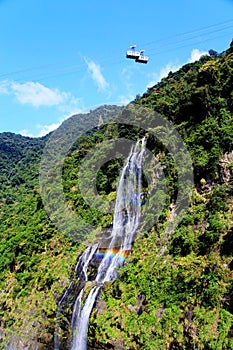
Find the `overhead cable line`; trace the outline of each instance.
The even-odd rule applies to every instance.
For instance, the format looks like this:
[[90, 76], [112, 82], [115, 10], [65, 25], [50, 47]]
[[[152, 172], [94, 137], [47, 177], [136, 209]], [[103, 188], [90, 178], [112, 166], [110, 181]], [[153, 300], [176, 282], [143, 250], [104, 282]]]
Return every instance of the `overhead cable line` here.
[[156, 43], [166, 41], [170, 39], [173, 39], [177, 37], [189, 35], [189, 34], [198, 33], [209, 29], [215, 27], [223, 25], [230, 23], [233, 25], [233, 19], [228, 20], [223, 22], [221, 22], [207, 26], [201, 27], [194, 30], [180, 33], [170, 36], [161, 38], [147, 43], [143, 43], [139, 45], [141, 45], [144, 47], [148, 46], [153, 45]]
[[[148, 48], [147, 52], [151, 52], [156, 51], [155, 55], [154, 53], [149, 55], [152, 56], [185, 47], [190, 46], [195, 44], [190, 40], [201, 38], [200, 37], [202, 34], [201, 42], [204, 42], [212, 40], [216, 38], [204, 39], [205, 35], [211, 35], [215, 33], [227, 30], [233, 28], [233, 19], [227, 21], [218, 23], [203, 27], [190, 31], [163, 38], [147, 43], [141, 44], [142, 47], [150, 46], [154, 45], [152, 48]], [[30, 79], [46, 79], [56, 77], [81, 71], [84, 67], [88, 66], [86, 62], [75, 65], [62, 66], [61, 63], [65, 63], [67, 61], [58, 61], [58, 62], [42, 65], [36, 67], [26, 68], [21, 70], [0, 74], [0, 79], [5, 78], [23, 73], [31, 72], [35, 72], [35, 75], [30, 75]], [[103, 55], [95, 58], [95, 62], [97, 61], [102, 67], [110, 65], [117, 64], [123, 62], [123, 60], [116, 57], [113, 50], [110, 56], [108, 56], [108, 59], [102, 59], [107, 56]], [[57, 73], [45, 72], [43, 74], [42, 70], [51, 67], [57, 66]], [[178, 47], [177, 45], [188, 42], [188, 45], [183, 45]], [[26, 80], [21, 77], [20, 80], [18, 77], [17, 81]], [[189, 35], [199, 33], [190, 37], [184, 37]], [[41, 71], [42, 74], [37, 74], [36, 75], [36, 71]], [[159, 48], [167, 48], [167, 50], [159, 50]], [[182, 38], [176, 42], [175, 38]], [[154, 44], [162, 43], [158, 46]]]
[[[173, 44], [177, 46], [177, 44], [182, 43], [198, 38], [200, 38], [200, 34], [190, 37], [177, 41], [174, 42], [174, 41], [167, 43], [164, 44], [157, 47], [155, 47], [146, 51], [150, 52], [156, 50], [157, 50], [158, 47], [162, 47], [171, 46], [169, 45]], [[211, 34], [219, 32], [224, 31], [227, 29], [232, 29], [233, 27], [233, 23], [232, 25], [225, 28], [217, 29], [206, 34], [204, 35], [211, 35]], [[208, 39], [205, 41], [213, 39], [212, 37], [211, 39]], [[202, 42], [206, 40], [201, 39]]]

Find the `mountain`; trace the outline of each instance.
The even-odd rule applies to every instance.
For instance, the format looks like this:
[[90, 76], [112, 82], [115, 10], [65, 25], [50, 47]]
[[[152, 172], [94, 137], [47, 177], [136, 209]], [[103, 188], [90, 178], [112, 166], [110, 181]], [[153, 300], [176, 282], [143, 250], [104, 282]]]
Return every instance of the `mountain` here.
[[[0, 137], [1, 171], [0, 203], [0, 252], [1, 314], [0, 328], [3, 332], [2, 338], [12, 333], [23, 334], [18, 343], [15, 334], [9, 348], [16, 346], [17, 349], [31, 341], [35, 340], [39, 343], [48, 345], [52, 348], [56, 314], [56, 304], [68, 281], [79, 252], [78, 244], [71, 240], [58, 230], [46, 213], [40, 193], [40, 185], [39, 180], [40, 164], [46, 142], [51, 138], [51, 134], [41, 138], [31, 138], [11, 133], [1, 133]], [[79, 124], [81, 118], [83, 122], [82, 126], [88, 130], [89, 135], [93, 134], [96, 121], [103, 121], [117, 112], [122, 107], [112, 106], [104, 106], [83, 115], [77, 115], [64, 122], [63, 127], [71, 130]]]
[[[233, 197], [233, 126], [232, 122], [233, 108], [233, 43], [224, 53], [211, 56], [204, 56], [197, 62], [185, 65], [175, 73], [169, 73], [167, 77], [136, 100], [135, 104], [152, 108], [173, 123], [184, 141], [193, 160], [195, 186], [189, 208], [167, 242], [166, 227], [173, 212], [172, 208], [166, 210], [149, 232], [142, 232], [137, 239], [132, 252], [124, 268], [120, 271], [118, 280], [106, 286], [96, 310], [92, 315], [89, 332], [90, 343], [93, 349], [231, 349], [233, 345], [232, 313], [233, 309], [232, 299], [233, 295], [232, 280], [233, 217], [232, 213]], [[174, 168], [166, 163], [166, 178], [175, 181]]]
[[[114, 106], [104, 106], [86, 115], [74, 115], [52, 134], [40, 139], [32, 139], [9, 133], [0, 134], [0, 167], [1, 171], [0, 206], [0, 255], [1, 293], [0, 326], [2, 333], [2, 346], [8, 342], [7, 348], [53, 349], [53, 337], [56, 326], [56, 316], [58, 302], [74, 276], [74, 268], [78, 257], [87, 245], [111, 227], [113, 213], [98, 210], [98, 196], [96, 205], [87, 204], [85, 198], [92, 189], [86, 186], [86, 194], [79, 187], [79, 170], [85, 159], [87, 166], [82, 172], [86, 179], [93, 164], [93, 158], [88, 158], [94, 148], [94, 158], [100, 165], [96, 175], [96, 190], [107, 201], [115, 200], [117, 182], [123, 162], [122, 156], [112, 157], [111, 140], [137, 139], [143, 135], [147, 136], [147, 149], [159, 159], [165, 177], [162, 181], [167, 191], [159, 218], [153, 209], [159, 200], [158, 193], [150, 193], [149, 183], [144, 178], [144, 189], [150, 196], [150, 228], [142, 227], [117, 281], [106, 283], [91, 316], [88, 336], [90, 349], [149, 349], [233, 349], [232, 259], [233, 243], [233, 147], [233, 129], [232, 125], [233, 105], [233, 42], [230, 47], [221, 54], [213, 53], [183, 67], [175, 73], [170, 72], [167, 77], [139, 97], [126, 109]], [[158, 140], [149, 129], [143, 130], [144, 121], [150, 122], [150, 114], [137, 115], [137, 124], [130, 123], [130, 115], [135, 110], [144, 110], [145, 108], [157, 112], [178, 131], [192, 159], [194, 178], [194, 185], [189, 207], [178, 225], [168, 233], [169, 222], [175, 217], [179, 178], [179, 173], [173, 158], [165, 142], [167, 135]], [[57, 226], [61, 213], [57, 210], [54, 220], [48, 214], [45, 201], [50, 200], [50, 208], [57, 208], [64, 194], [69, 207], [82, 219], [77, 223], [71, 219], [64, 227], [66, 234]], [[42, 193], [39, 177], [41, 161], [46, 154], [57, 160], [49, 170], [45, 183], [46, 193]], [[77, 128], [82, 129], [77, 139], [67, 151], [64, 164], [59, 157], [71, 137], [75, 137]], [[73, 310], [67, 309], [64, 313], [64, 343], [69, 334], [69, 321]], [[74, 239], [83, 229], [82, 221], [94, 229], [84, 240]], [[59, 183], [52, 187], [52, 182], [58, 177], [58, 169], [62, 169], [63, 195], [59, 193]], [[107, 160], [101, 164], [101, 158], [104, 154]], [[185, 197], [185, 187], [182, 192]]]
[[[5, 132], [0, 134], [0, 169], [1, 187], [7, 184], [11, 178], [15, 175], [16, 168], [18, 167], [20, 162], [24, 164], [28, 162], [31, 163], [33, 160], [33, 158], [37, 158], [42, 151], [45, 143], [46, 138], [40, 138], [36, 139], [14, 134], [9, 132]], [[15, 181], [21, 181], [19, 179]]]

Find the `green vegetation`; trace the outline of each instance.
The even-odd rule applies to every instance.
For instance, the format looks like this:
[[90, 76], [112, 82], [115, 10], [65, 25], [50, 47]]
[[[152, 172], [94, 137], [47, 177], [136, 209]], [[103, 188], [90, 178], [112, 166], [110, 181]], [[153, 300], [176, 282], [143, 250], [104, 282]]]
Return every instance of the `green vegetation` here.
[[[190, 206], [185, 216], [172, 235], [163, 255], [164, 234], [169, 212], [162, 214], [156, 225], [148, 232], [141, 232], [127, 261], [116, 282], [108, 284], [102, 293], [102, 308], [93, 312], [89, 332], [90, 345], [97, 349], [145, 349], [233, 349], [232, 267], [232, 256], [233, 252], [232, 239], [233, 174], [232, 170], [233, 132], [233, 42], [227, 52], [213, 57], [206, 56], [194, 63], [183, 66], [179, 71], [172, 73], [134, 102], [137, 104], [150, 107], [173, 122], [186, 144], [193, 160], [195, 184]], [[167, 156], [166, 159], [166, 175], [174, 180]], [[142, 295], [144, 302], [140, 303]]]
[[[164, 199], [165, 207], [160, 216], [155, 220], [156, 213], [150, 211], [147, 219], [152, 222], [149, 231], [142, 229], [124, 266], [119, 272], [119, 279], [104, 286], [101, 297], [91, 315], [89, 333], [89, 341], [92, 349], [170, 350], [175, 349], [212, 350], [233, 348], [232, 260], [233, 244], [233, 125], [233, 43], [223, 54], [202, 57], [199, 61], [184, 66], [178, 71], [173, 73], [135, 100], [132, 105], [139, 108], [144, 106], [156, 111], [173, 123], [184, 141], [193, 160], [195, 187], [193, 191], [190, 205], [185, 215], [168, 240], [166, 228], [173, 211], [172, 205], [177, 193], [177, 170], [167, 149], [147, 130], [147, 147], [160, 161], [164, 169], [167, 192], [163, 199], [161, 193], [151, 194], [155, 204]], [[0, 134], [0, 286], [1, 290], [0, 329], [7, 333], [21, 335], [27, 342], [33, 340], [39, 343], [42, 349], [52, 348], [56, 319], [57, 302], [68, 285], [77, 257], [87, 244], [100, 235], [112, 221], [112, 214], [101, 210], [98, 206], [98, 200], [103, 199], [114, 202], [118, 177], [123, 161], [121, 153], [113, 160], [109, 155], [113, 150], [109, 140], [125, 138], [134, 140], [146, 133], [143, 129], [127, 124], [130, 112], [124, 111], [117, 124], [108, 120], [121, 110], [113, 106], [104, 106], [87, 115], [83, 130], [88, 130], [85, 136], [79, 137], [67, 155], [63, 165], [63, 187], [66, 200], [78, 216], [96, 228], [81, 245], [69, 235], [59, 231], [46, 213], [40, 193], [39, 178], [39, 167], [43, 149], [48, 138], [32, 139], [9, 133]], [[96, 147], [95, 158], [100, 160], [103, 154], [110, 160], [99, 169], [96, 179], [99, 197], [92, 207], [87, 204], [79, 187], [78, 172], [83, 159], [91, 153], [92, 147]], [[80, 124], [80, 116], [74, 116], [64, 123], [63, 128]], [[47, 195], [53, 198], [52, 204], [57, 205], [56, 188], [48, 188]], [[87, 179], [92, 166], [91, 160], [87, 161], [84, 175]], [[82, 227], [70, 224], [69, 230], [80, 234]], [[143, 186], [147, 190], [148, 185], [145, 178]], [[88, 185], [85, 195], [90, 193]], [[52, 175], [57, 176], [55, 167]], [[104, 147], [97, 148], [104, 141]]]

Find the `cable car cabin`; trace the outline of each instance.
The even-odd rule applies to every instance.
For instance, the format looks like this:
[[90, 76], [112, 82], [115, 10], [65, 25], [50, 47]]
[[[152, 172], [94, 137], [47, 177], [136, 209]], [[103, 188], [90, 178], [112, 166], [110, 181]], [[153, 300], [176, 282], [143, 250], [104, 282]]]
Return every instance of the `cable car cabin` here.
[[140, 54], [139, 52], [132, 50], [128, 50], [126, 54], [126, 58], [132, 59], [136, 59], [139, 58]]
[[143, 63], [146, 64], [148, 62], [149, 58], [149, 57], [144, 55], [144, 50], [140, 50], [139, 52], [137, 51], [135, 51], [136, 46], [135, 45], [131, 45], [133, 46], [130, 46], [130, 51], [129, 49], [126, 53], [126, 58], [133, 59], [137, 62], [139, 63]]
[[144, 63], [144, 64], [148, 63], [149, 57], [143, 55], [142, 57], [141, 54], [138, 58], [137, 57], [135, 61], [139, 63]]
[[129, 49], [126, 53], [126, 58], [132, 59], [136, 59], [139, 58], [140, 54], [140, 52], [135, 51], [136, 46], [135, 45], [131, 45], [133, 46], [130, 46], [130, 51]]
[[143, 63], [146, 64], [148, 62], [149, 58], [149, 57], [144, 55], [144, 50], [141, 50], [140, 53], [139, 57], [138, 57], [134, 60], [139, 63]]

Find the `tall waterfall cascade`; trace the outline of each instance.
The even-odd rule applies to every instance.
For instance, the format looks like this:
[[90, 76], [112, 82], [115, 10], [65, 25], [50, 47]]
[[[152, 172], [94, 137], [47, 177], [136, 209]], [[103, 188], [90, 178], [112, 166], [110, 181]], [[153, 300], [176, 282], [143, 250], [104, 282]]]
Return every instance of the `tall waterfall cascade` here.
[[[82, 276], [83, 283], [84, 287], [80, 291], [74, 303], [71, 324], [72, 335], [71, 350], [88, 350], [87, 338], [89, 319], [91, 312], [100, 292], [102, 287], [105, 282], [117, 279], [117, 271], [124, 263], [124, 259], [132, 247], [136, 232], [140, 225], [141, 207], [142, 179], [142, 171], [146, 140], [144, 138], [137, 141], [130, 151], [129, 155], [124, 164], [120, 177], [117, 190], [117, 195], [114, 212], [113, 226], [108, 245], [102, 252], [101, 249], [101, 242], [87, 248], [78, 260], [76, 267], [75, 272]], [[88, 281], [88, 268], [90, 263], [94, 256], [101, 257], [95, 277]], [[84, 289], [86, 282], [90, 284], [91, 288], [84, 301], [82, 295], [86, 294]], [[69, 292], [70, 284], [57, 306], [61, 308], [62, 302]], [[58, 338], [55, 337], [55, 350], [60, 350]]]

